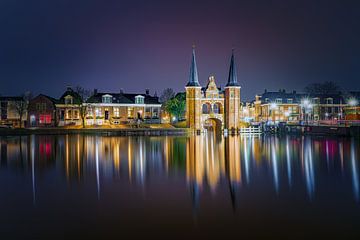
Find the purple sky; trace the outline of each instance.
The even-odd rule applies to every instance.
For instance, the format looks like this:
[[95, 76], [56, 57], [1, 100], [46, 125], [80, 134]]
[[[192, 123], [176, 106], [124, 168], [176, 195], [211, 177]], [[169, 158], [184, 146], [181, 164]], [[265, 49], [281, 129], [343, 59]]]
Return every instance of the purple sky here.
[[251, 99], [257, 93], [262, 93], [264, 89], [275, 90], [281, 88], [302, 90], [307, 83], [327, 81], [335, 81], [345, 89], [360, 90], [360, 1], [259, 1], [255, 0], [243, 1], [209, 1], [157, 1], [122, 1], [118, 0], [100, 1], [88, 0], [84, 1], [66, 0], [0, 0], [0, 94], [5, 95], [19, 94], [27, 90], [59, 97], [68, 84], [73, 86], [80, 85], [89, 89], [97, 88], [101, 91], [118, 91], [122, 88], [128, 92], [143, 92], [146, 87], [159, 93], [166, 87], [170, 87], [177, 91], [183, 91], [188, 78], [192, 44], [195, 42], [200, 84], [205, 85], [209, 75], [214, 74], [218, 83], [222, 86], [226, 84], [232, 46], [234, 47], [239, 81], [242, 87], [242, 99]]

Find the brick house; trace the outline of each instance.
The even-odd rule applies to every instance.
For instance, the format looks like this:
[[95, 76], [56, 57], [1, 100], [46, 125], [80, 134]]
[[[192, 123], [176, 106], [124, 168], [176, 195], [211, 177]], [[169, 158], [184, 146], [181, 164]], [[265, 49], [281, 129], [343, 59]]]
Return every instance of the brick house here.
[[28, 127], [53, 127], [57, 126], [56, 109], [56, 108], [55, 104], [58, 103], [58, 100], [48, 96], [41, 94], [36, 97], [30, 100], [28, 108]]

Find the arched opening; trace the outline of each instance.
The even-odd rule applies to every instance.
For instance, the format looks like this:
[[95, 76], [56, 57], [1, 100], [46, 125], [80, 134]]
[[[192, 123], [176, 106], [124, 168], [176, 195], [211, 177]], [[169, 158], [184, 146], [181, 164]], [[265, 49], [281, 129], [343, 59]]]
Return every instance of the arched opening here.
[[205, 120], [203, 127], [208, 131], [212, 131], [217, 133], [221, 132], [222, 128], [222, 124], [221, 120], [220, 120], [216, 118], [209, 118]]
[[205, 114], [210, 114], [211, 110], [211, 105], [208, 103], [204, 103], [202, 106], [202, 113]]
[[214, 103], [213, 106], [213, 113], [216, 114], [221, 114], [222, 112], [222, 107], [221, 103]]

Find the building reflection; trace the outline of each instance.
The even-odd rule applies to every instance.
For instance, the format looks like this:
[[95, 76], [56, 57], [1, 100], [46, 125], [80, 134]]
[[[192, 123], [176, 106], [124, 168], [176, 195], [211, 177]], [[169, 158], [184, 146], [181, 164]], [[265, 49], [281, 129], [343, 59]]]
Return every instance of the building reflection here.
[[319, 181], [324, 178], [332, 179], [342, 176], [352, 188], [354, 199], [359, 202], [359, 141], [354, 139], [339, 139], [286, 136], [282, 137], [272, 136], [230, 136], [226, 138], [209, 133], [204, 135], [194, 136], [170, 137], [122, 137], [83, 135], [68, 135], [46, 136], [39, 135], [25, 136], [0, 137], [0, 170], [8, 170], [23, 174], [28, 177], [32, 187], [33, 200], [35, 204], [37, 193], [37, 183], [48, 172], [56, 168], [56, 173], [68, 184], [75, 184], [92, 183], [100, 199], [103, 184], [107, 184], [105, 179], [126, 181], [130, 184], [144, 188], [151, 178], [163, 181], [173, 178], [185, 180], [192, 198], [194, 208], [198, 209], [201, 196], [207, 190], [213, 196], [227, 192], [227, 196], [235, 209], [244, 186], [250, 188], [259, 186], [263, 189], [270, 189], [275, 195], [279, 195], [283, 191], [304, 191], [303, 195], [312, 200], [316, 198], [317, 191], [322, 190], [321, 185], [327, 181]]

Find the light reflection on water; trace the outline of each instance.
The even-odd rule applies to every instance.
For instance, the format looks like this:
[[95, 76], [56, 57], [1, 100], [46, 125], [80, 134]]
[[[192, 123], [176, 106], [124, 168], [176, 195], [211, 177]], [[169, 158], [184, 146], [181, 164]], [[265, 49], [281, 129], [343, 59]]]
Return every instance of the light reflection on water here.
[[[19, 195], [19, 201], [31, 200], [34, 206], [38, 204], [38, 200], [47, 196], [47, 191], [37, 187], [44, 181], [44, 176], [50, 175], [57, 179], [59, 183], [70, 189], [72, 185], [83, 185], [96, 190], [96, 201], [102, 201], [102, 195], [106, 189], [117, 188], [119, 182], [133, 188], [141, 188], [144, 196], [146, 192], [152, 182], [158, 182], [165, 186], [177, 188], [179, 194], [186, 193], [191, 200], [190, 202], [180, 201], [180, 205], [191, 205], [192, 214], [200, 214], [202, 206], [209, 211], [207, 204], [213, 197], [221, 201], [220, 208], [226, 205], [231, 206], [232, 211], [236, 211], [247, 196], [251, 196], [255, 206], [266, 200], [253, 197], [261, 195], [272, 199], [272, 194], [280, 201], [288, 198], [292, 194], [301, 202], [328, 204], [327, 200], [352, 197], [351, 201], [359, 203], [359, 171], [358, 167], [359, 145], [358, 140], [345, 138], [323, 138], [282, 136], [234, 136], [224, 137], [210, 134], [189, 137], [115, 137], [86, 135], [22, 136], [0, 137], [0, 176], [12, 176], [4, 178], [13, 179], [23, 175], [30, 185], [23, 184], [25, 189], [31, 186], [31, 199], [25, 193]], [[160, 186], [156, 195], [161, 198], [167, 195]], [[112, 205], [119, 198], [114, 196]], [[300, 204], [294, 201], [293, 206]]]

